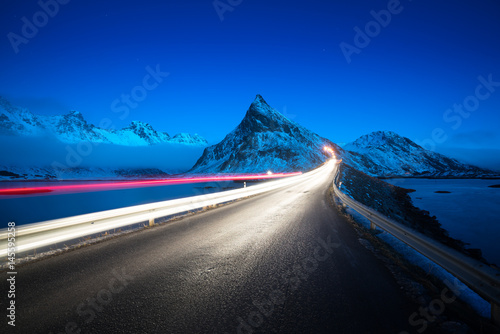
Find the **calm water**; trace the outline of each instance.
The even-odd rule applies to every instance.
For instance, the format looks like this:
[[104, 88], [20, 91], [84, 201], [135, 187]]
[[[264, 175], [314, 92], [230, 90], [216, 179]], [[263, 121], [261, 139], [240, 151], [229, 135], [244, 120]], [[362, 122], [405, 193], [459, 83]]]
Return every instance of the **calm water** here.
[[[387, 181], [392, 184], [405, 188], [415, 189], [417, 191], [409, 194], [417, 207], [429, 211], [431, 215], [435, 215], [444, 228], [449, 231], [451, 236], [469, 243], [471, 248], [480, 248], [483, 252], [483, 256], [490, 262], [500, 265], [500, 188], [488, 188], [489, 185], [500, 184], [500, 180], [472, 180], [448, 179], [444, 180], [424, 179], [392, 179]], [[435, 191], [448, 191], [452, 193], [435, 193]]]
[[[243, 187], [243, 183], [225, 181], [223, 182], [212, 182], [185, 184], [167, 185], [152, 187], [87, 192], [79, 193], [55, 192], [36, 195], [10, 197], [12, 196], [0, 196], [0, 215], [1, 221], [0, 228], [7, 228], [7, 222], [14, 221], [18, 225], [83, 214], [160, 201], [197, 195], [200, 195]], [[0, 182], [1, 188], [63, 185], [68, 183], [39, 182], [29, 183]], [[96, 183], [95, 181], [85, 183]]]

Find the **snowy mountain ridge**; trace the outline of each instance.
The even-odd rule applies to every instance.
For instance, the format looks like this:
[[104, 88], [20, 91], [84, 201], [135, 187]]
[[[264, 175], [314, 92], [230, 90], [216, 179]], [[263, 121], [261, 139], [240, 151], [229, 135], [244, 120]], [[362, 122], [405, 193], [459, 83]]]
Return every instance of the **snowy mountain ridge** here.
[[342, 147], [343, 151], [342, 156], [345, 162], [371, 176], [388, 177], [394, 177], [398, 176], [409, 177], [482, 177], [491, 176], [495, 173], [491, 171], [467, 164], [432, 151], [427, 150], [405, 137], [401, 136], [394, 132], [390, 131], [378, 131], [362, 136], [353, 142]]
[[364, 135], [355, 140], [354, 142], [345, 144], [343, 147], [344, 149], [354, 151], [367, 150], [385, 145], [390, 142], [394, 145], [401, 147], [415, 147], [419, 146], [407, 138], [403, 137], [392, 131], [377, 131]]
[[240, 124], [219, 143], [206, 148], [202, 156], [190, 171], [195, 173], [240, 172], [265, 172], [269, 170], [274, 172], [305, 171], [315, 168], [329, 158], [323, 150], [324, 145], [331, 147], [337, 156], [349, 165], [371, 176], [384, 177], [492, 177], [495, 173], [478, 167], [466, 164], [440, 154], [426, 150], [409, 139], [391, 131], [378, 131], [362, 136], [355, 141], [341, 147], [290, 120], [268, 105], [261, 95], [257, 95]]
[[[16, 108], [4, 99], [0, 98], [0, 134], [5, 135], [30, 137], [39, 136], [53, 136], [59, 141], [65, 143], [77, 143], [83, 141], [114, 144], [124, 147], [156, 147], [155, 144], [166, 143], [181, 144], [201, 150], [205, 147], [203, 154], [193, 156], [193, 160], [199, 157], [195, 165], [189, 171], [193, 173], [251, 173], [307, 171], [317, 167], [330, 157], [323, 149], [325, 145], [331, 147], [338, 158], [353, 167], [371, 176], [382, 177], [459, 177], [470, 178], [498, 176], [494, 172], [460, 162], [440, 154], [426, 150], [409, 139], [391, 131], [378, 131], [362, 136], [355, 141], [341, 147], [285, 117], [267, 103], [260, 94], [251, 104], [240, 124], [216, 145], [206, 147], [208, 141], [196, 134], [181, 133], [172, 137], [166, 132], [157, 131], [149, 124], [133, 120], [130, 125], [119, 130], [100, 128], [88, 123], [81, 113], [74, 111], [65, 115], [49, 116], [37, 116], [26, 109]], [[13, 165], [0, 166], [0, 176], [11, 178], [10, 172], [22, 178], [54, 178], [54, 171], [35, 164], [24, 168]], [[96, 169], [95, 164], [87, 163], [87, 166], [62, 172], [73, 178], [88, 177], [93, 173], [100, 175], [119, 175], [112, 171]], [[143, 169], [135, 169], [140, 173], [153, 171], [164, 158], [157, 161], [155, 154], [155, 159]], [[178, 159], [178, 152], [173, 158]]]
[[0, 96], [0, 134], [18, 136], [53, 136], [63, 143], [74, 144], [83, 141], [94, 143], [105, 143], [126, 146], [146, 146], [161, 143], [173, 143], [198, 146], [206, 146], [208, 143], [205, 139], [197, 134], [192, 135], [185, 133], [181, 133], [171, 137], [168, 133], [156, 131], [150, 124], [137, 121], [132, 121], [129, 126], [118, 130], [112, 129], [104, 129], [88, 123], [80, 112], [74, 111], [64, 115], [54, 115], [50, 116], [36, 115], [24, 108], [15, 107], [8, 101]]

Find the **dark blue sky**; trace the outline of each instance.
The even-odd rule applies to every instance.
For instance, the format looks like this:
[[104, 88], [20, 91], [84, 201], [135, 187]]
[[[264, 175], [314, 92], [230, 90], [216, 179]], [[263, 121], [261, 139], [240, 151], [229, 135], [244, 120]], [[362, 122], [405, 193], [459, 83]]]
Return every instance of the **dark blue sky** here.
[[[59, 114], [78, 109], [91, 122], [98, 125], [101, 119], [110, 118], [118, 129], [135, 120], [146, 121], [161, 131], [199, 133], [213, 143], [220, 140], [239, 123], [256, 94], [262, 94], [271, 105], [291, 119], [336, 142], [349, 142], [366, 133], [378, 130], [392, 130], [437, 150], [465, 157], [472, 150], [481, 163], [500, 148], [500, 71], [500, 4], [497, 0], [457, 1], [407, 0], [376, 1], [368, 0], [323, 1], [219, 0], [219, 14], [212, 0], [182, 1], [63, 1], [54, 17], [39, 13], [43, 10], [37, 1], [4, 0], [0, 6], [0, 63], [1, 69], [0, 94], [35, 113]], [[371, 11], [390, 13], [390, 22], [376, 23]], [[157, 68], [168, 75], [159, 76], [160, 84], [145, 75]], [[39, 25], [37, 33], [26, 28], [24, 18]], [[356, 37], [355, 27], [368, 34], [369, 42]], [[121, 101], [122, 94], [135, 94], [137, 101]], [[346, 59], [341, 46], [357, 50]], [[491, 83], [477, 90], [480, 76]], [[454, 111], [453, 104], [464, 104], [468, 108]], [[52, 8], [56, 0], [41, 0]]]

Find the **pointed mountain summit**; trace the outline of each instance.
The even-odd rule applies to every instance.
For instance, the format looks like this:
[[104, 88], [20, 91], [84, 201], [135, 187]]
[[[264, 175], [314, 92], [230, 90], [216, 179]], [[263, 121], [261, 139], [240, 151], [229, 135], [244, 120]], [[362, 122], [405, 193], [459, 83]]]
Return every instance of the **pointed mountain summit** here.
[[306, 171], [316, 167], [328, 158], [323, 151], [324, 144], [336, 149], [336, 145], [312, 132], [298, 124], [288, 119], [268, 104], [261, 95], [257, 95], [240, 124], [219, 143], [205, 149], [202, 156], [190, 171], [197, 173], [216, 173], [220, 172], [235, 173], [249, 172], [258, 173], [263, 173], [268, 171], [277, 172]]
[[250, 106], [250, 107], [247, 113], [253, 115], [254, 117], [273, 118], [277, 118], [281, 117], [285, 117], [271, 107], [269, 105], [260, 94], [257, 94], [255, 99]]
[[244, 118], [239, 126], [240, 130], [244, 130], [258, 132], [265, 132], [269, 131], [284, 132], [291, 135], [291, 129], [294, 129], [297, 133], [301, 131], [309, 132], [309, 131], [296, 123], [291, 121], [273, 108], [265, 101], [261, 95], [257, 95], [255, 99], [250, 106]]
[[403, 176], [420, 177], [482, 177], [493, 176], [494, 172], [471, 165], [463, 163], [457, 160], [432, 151], [427, 150], [417, 144], [409, 139], [391, 131], [377, 131], [362, 136], [353, 142], [343, 146], [344, 151], [341, 155], [344, 162], [372, 176], [387, 177]]

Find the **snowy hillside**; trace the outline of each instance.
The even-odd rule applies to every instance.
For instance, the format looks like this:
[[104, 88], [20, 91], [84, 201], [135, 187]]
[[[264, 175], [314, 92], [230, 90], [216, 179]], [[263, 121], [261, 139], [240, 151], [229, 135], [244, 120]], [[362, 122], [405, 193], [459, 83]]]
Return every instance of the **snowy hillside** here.
[[323, 148], [326, 144], [336, 149], [336, 145], [294, 122], [289, 120], [267, 104], [261, 95], [257, 95], [240, 124], [219, 143], [205, 149], [202, 156], [190, 171], [195, 173], [238, 172], [253, 172], [260, 173], [270, 171], [274, 172], [305, 171], [316, 167], [325, 161], [328, 157], [324, 152]]
[[169, 173], [178, 173], [189, 169], [199, 157], [207, 142], [204, 138], [196, 134], [181, 133], [172, 137], [164, 132], [156, 131], [151, 125], [135, 120], [128, 126], [118, 130], [101, 128], [87, 122], [80, 112], [74, 111], [64, 115], [45, 116], [33, 114], [28, 109], [16, 107], [0, 96], [0, 135], [1, 139], [0, 152], [2, 159], [0, 163], [0, 180], [65, 179], [121, 178], [138, 177], [163, 177]]
[[466, 164], [445, 156], [425, 149], [415, 143], [409, 139], [390, 131], [378, 131], [360, 137], [355, 141], [342, 147], [344, 151], [341, 155], [344, 161], [350, 165], [367, 174], [373, 176], [392, 177], [392, 176], [463, 177], [475, 177], [492, 176], [492, 172], [478, 167]]
[[72, 144], [78, 143], [83, 141], [93, 143], [103, 143], [127, 146], [144, 146], [162, 143], [174, 143], [187, 145], [204, 146], [208, 144], [204, 138], [196, 134], [192, 135], [185, 133], [178, 134], [171, 138], [166, 132], [158, 132], [149, 124], [137, 121], [133, 121], [129, 126], [119, 130], [109, 129], [103, 129], [88, 123], [80, 112], [73, 111], [65, 115], [57, 115], [49, 116], [35, 115], [26, 109], [13, 106], [5, 99], [0, 97], [0, 134], [4, 135], [23, 136], [53, 136], [63, 143]]

